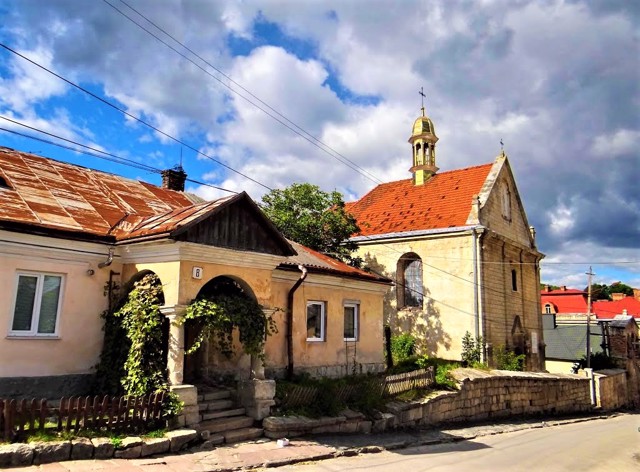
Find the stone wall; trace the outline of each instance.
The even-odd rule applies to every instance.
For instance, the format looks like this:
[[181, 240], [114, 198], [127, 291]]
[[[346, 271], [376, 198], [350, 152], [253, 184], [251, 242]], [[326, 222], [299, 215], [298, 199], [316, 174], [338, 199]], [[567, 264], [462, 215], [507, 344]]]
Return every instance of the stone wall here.
[[[297, 374], [308, 374], [312, 377], [317, 378], [327, 377], [332, 378], [341, 378], [353, 374], [353, 365], [343, 365], [328, 365], [295, 367], [294, 372]], [[384, 372], [386, 366], [382, 363], [358, 363], [356, 366], [357, 374], [380, 373]], [[265, 368], [265, 377], [273, 379], [284, 379], [286, 376], [286, 368]]]
[[266, 418], [263, 424], [267, 437], [292, 437], [303, 434], [363, 431], [364, 427], [378, 433], [388, 429], [430, 425], [453, 422], [473, 422], [496, 418], [579, 413], [592, 410], [589, 379], [580, 375], [497, 371], [484, 371], [472, 369], [457, 369], [451, 373], [459, 383], [459, 391], [439, 392], [428, 398], [412, 402], [391, 402], [386, 405], [387, 411], [371, 421], [350, 415], [348, 411], [336, 418], [323, 418], [316, 420], [300, 417]]
[[628, 402], [627, 381], [627, 374], [625, 370], [619, 369], [612, 369], [594, 372], [596, 399], [597, 406], [605, 410], [614, 410], [626, 406]]
[[93, 374], [75, 374], [73, 375], [39, 376], [35, 377], [10, 377], [0, 378], [0, 398], [10, 398], [20, 399], [25, 398], [29, 399], [36, 398], [58, 399], [63, 396], [80, 395], [85, 395], [90, 393], [90, 388], [94, 378]]

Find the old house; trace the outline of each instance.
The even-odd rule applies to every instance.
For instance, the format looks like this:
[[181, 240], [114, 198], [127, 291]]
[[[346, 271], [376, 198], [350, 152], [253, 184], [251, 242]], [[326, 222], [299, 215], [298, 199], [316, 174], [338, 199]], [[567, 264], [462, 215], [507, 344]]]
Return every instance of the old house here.
[[183, 191], [186, 175], [181, 169], [164, 171], [162, 187], [18, 151], [0, 147], [0, 285], [5, 292], [0, 304], [0, 396], [51, 396], [86, 393], [103, 344], [101, 312], [108, 308], [109, 292], [118, 286], [126, 287], [146, 273], [156, 273], [162, 284], [164, 305], [161, 310], [168, 320], [167, 340], [169, 381], [176, 387], [203, 377], [228, 374], [241, 378], [264, 375], [260, 362], [239, 354], [228, 362], [211, 350], [185, 361], [185, 327], [177, 322], [188, 304], [202, 292], [232, 285], [257, 301], [277, 321], [278, 333], [268, 338], [265, 348], [267, 377], [281, 375], [288, 369], [335, 376], [352, 371], [377, 371], [383, 367], [382, 330], [383, 297], [389, 282], [381, 276], [358, 270], [285, 239], [245, 192], [213, 201], [204, 201]]
[[543, 256], [536, 247], [535, 232], [529, 225], [507, 155], [503, 152], [491, 163], [440, 172], [436, 156], [437, 137], [433, 122], [422, 108], [422, 115], [415, 120], [409, 139], [410, 148], [411, 178], [378, 185], [357, 201], [350, 203], [347, 208], [358, 220], [362, 232], [352, 238], [360, 246], [359, 255], [373, 272], [386, 275], [395, 281], [395, 288], [388, 293], [385, 305], [385, 320], [396, 333], [414, 333], [422, 353], [450, 359], [461, 359], [462, 337], [467, 333], [485, 341], [484, 359], [491, 362], [493, 350], [500, 345], [526, 355], [526, 369], [537, 370], [544, 368], [544, 347], [539, 295], [539, 263]]

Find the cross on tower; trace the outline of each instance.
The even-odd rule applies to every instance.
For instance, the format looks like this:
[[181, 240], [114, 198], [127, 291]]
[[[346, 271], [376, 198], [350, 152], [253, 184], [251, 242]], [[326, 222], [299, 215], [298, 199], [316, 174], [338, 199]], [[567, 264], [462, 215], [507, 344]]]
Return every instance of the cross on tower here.
[[423, 87], [421, 87], [421, 89], [419, 92], [422, 98], [421, 97], [422, 105], [421, 109], [422, 111], [422, 115], [425, 116], [425, 113], [424, 100], [426, 97], [426, 96], [423, 92]]

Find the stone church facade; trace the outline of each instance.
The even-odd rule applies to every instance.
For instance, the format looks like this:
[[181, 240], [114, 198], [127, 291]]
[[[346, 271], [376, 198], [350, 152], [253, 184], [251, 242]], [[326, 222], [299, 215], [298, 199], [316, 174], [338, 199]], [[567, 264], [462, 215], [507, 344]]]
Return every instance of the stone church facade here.
[[415, 121], [409, 141], [412, 151], [411, 179], [380, 184], [357, 201], [347, 204], [348, 209], [357, 219], [362, 232], [351, 238], [359, 244], [358, 254], [369, 269], [396, 281], [385, 300], [385, 320], [395, 334], [412, 333], [417, 339], [420, 353], [453, 360], [461, 358], [463, 336], [467, 333], [484, 340], [483, 359], [493, 365], [496, 349], [504, 348], [526, 355], [526, 370], [544, 370], [544, 345], [539, 293], [539, 262], [545, 256], [536, 249], [534, 228], [529, 226], [526, 215], [507, 156], [503, 151], [492, 163], [442, 172], [436, 166], [436, 144], [438, 140], [432, 120], [426, 116], [423, 106], [421, 116]]

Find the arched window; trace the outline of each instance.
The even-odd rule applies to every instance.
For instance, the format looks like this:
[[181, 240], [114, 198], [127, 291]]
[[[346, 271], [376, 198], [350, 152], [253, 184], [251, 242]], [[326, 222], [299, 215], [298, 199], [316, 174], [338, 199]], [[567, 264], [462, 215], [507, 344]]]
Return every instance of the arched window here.
[[545, 313], [548, 314], [552, 314], [551, 304], [547, 303], [546, 305], [545, 303]]
[[417, 307], [422, 308], [423, 304], [423, 285], [422, 262], [419, 256], [414, 253], [407, 253], [402, 256], [398, 262], [396, 274], [397, 278], [397, 299], [399, 308], [406, 307]]

